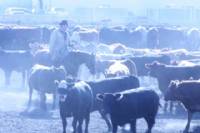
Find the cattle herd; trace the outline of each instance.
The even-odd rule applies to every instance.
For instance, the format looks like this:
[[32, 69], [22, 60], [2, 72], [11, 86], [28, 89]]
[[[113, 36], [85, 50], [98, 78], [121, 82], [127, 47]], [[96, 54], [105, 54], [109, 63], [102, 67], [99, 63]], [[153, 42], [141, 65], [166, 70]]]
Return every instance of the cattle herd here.
[[[187, 110], [188, 116], [188, 122], [183, 132], [188, 133], [193, 112], [200, 112], [200, 53], [198, 51], [200, 47], [200, 30], [196, 28], [176, 27], [150, 26], [124, 27], [120, 26], [112, 27], [93, 28], [74, 27], [70, 29], [71, 42], [74, 46], [66, 57], [61, 67], [53, 66], [48, 47], [48, 41], [52, 28], [40, 27], [8, 27], [2, 26], [0, 29], [0, 67], [3, 71], [5, 76], [5, 86], [9, 86], [12, 71], [17, 71], [21, 72], [23, 76], [22, 87], [29, 87], [29, 97], [27, 111], [31, 107], [32, 99], [32, 94], [35, 89], [38, 93], [40, 98], [40, 104], [39, 108], [46, 111], [48, 109], [46, 105], [46, 94], [49, 93], [53, 95], [53, 102], [52, 109], [56, 108], [56, 100], [58, 96], [59, 101], [60, 119], [61, 117], [63, 128], [63, 133], [66, 133], [67, 121], [68, 116], [73, 118], [72, 125], [74, 133], [89, 133], [88, 129], [90, 121], [90, 113], [94, 111], [98, 111], [107, 124], [108, 130], [117, 133], [118, 127], [126, 124], [130, 124], [131, 133], [136, 133], [136, 120], [139, 118], [144, 118], [148, 128], [146, 132], [150, 133], [156, 121], [156, 117], [159, 109], [163, 109], [163, 114], [167, 113], [176, 114], [178, 109], [183, 107]], [[141, 83], [144, 78], [156, 78], [158, 87], [162, 95], [160, 95], [153, 89], [141, 88], [145, 86]], [[83, 63], [86, 66], [92, 76], [92, 80], [87, 79], [87, 75], [85, 75], [85, 80], [79, 79], [78, 74], [80, 67]], [[174, 107], [176, 101], [183, 104]], [[164, 106], [160, 103], [160, 99], [165, 100]], [[82, 131], [83, 121], [85, 126], [84, 131]], [[168, 107], [168, 101], [171, 101], [169, 105]]]

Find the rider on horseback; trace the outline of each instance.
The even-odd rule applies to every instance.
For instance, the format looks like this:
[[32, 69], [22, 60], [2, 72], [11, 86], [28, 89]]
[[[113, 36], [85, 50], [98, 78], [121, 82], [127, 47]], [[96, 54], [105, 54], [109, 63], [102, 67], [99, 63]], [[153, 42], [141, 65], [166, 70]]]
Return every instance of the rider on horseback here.
[[69, 52], [69, 48], [70, 44], [69, 35], [67, 31], [68, 27], [68, 21], [66, 20], [62, 20], [59, 24], [59, 28], [54, 30], [51, 34], [50, 39], [50, 43], [48, 44], [50, 44], [49, 48], [51, 56], [51, 58], [55, 66], [61, 65], [64, 58], [68, 53]]

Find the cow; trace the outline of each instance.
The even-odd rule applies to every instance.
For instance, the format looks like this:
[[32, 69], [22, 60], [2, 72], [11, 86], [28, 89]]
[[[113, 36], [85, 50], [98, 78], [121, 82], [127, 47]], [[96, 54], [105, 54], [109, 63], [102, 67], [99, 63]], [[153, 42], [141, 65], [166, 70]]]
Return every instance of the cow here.
[[117, 133], [117, 130], [118, 126], [122, 126], [126, 124], [126, 123], [130, 123], [132, 133], [136, 133], [136, 119], [139, 118], [144, 118], [148, 124], [148, 128], [147, 133], [151, 133], [152, 128], [155, 123], [155, 118], [157, 114], [159, 105], [159, 96], [152, 90], [137, 90], [133, 89], [131, 90], [125, 91], [118, 93], [106, 93], [97, 95], [97, 99], [103, 103], [103, 110], [107, 113], [109, 113], [113, 128], [112, 133]]
[[125, 54], [127, 50], [127, 47], [124, 45], [120, 43], [113, 43], [115, 44], [112, 44], [109, 46], [111, 50], [112, 48], [113, 54]]
[[[135, 63], [129, 59], [125, 59], [121, 60], [96, 60], [96, 66], [95, 71], [96, 69], [96, 73], [97, 77], [100, 73], [104, 73], [105, 75], [106, 70], [110, 68], [109, 67], [113, 65], [117, 62], [121, 64], [119, 65], [122, 65], [127, 68], [128, 68], [128, 70], [130, 74], [130, 75], [134, 75], [137, 76], [137, 69]], [[122, 69], [120, 68], [116, 65], [114, 65], [118, 68], [116, 69]], [[126, 71], [127, 73], [127, 70], [124, 69], [123, 71], [125, 72]]]
[[149, 55], [151, 56], [146, 55], [144, 56], [140, 56], [130, 57], [129, 59], [135, 63], [137, 70], [138, 77], [139, 76], [148, 76], [148, 70], [145, 66], [145, 64], [151, 63], [155, 61], [157, 61], [161, 63], [168, 64], [170, 64], [170, 60], [171, 60], [169, 56], [165, 55]]
[[132, 89], [140, 87], [139, 79], [137, 77], [128, 75], [130, 76], [127, 76], [119, 77], [104, 79], [105, 80], [93, 81], [87, 82], [90, 86], [92, 88], [94, 99], [92, 111], [98, 110], [102, 117], [105, 121], [108, 127], [108, 130], [111, 131], [111, 124], [106, 115], [102, 110], [101, 103], [96, 99], [95, 98], [98, 93], [111, 93], [120, 92], [120, 91]]
[[[98, 44], [99, 40], [99, 32], [95, 29], [91, 29], [80, 27], [78, 27], [78, 26], [74, 28], [72, 35], [73, 37], [73, 34], [77, 37], [79, 38], [75, 38], [73, 41], [79, 40], [80, 41], [90, 42], [94, 42]], [[76, 42], [79, 43], [81, 42]]]
[[38, 42], [42, 43], [46, 42], [47, 44], [47, 40], [49, 37], [51, 32], [49, 28], [39, 27], [30, 27], [14, 26], [4, 27], [6, 26], [2, 27], [0, 27], [0, 37], [1, 35], [0, 44], [1, 46], [6, 49], [14, 49], [18, 50], [21, 49], [25, 50], [29, 49], [28, 44], [32, 42]]
[[105, 54], [103, 55], [108, 54], [112, 54], [113, 52], [111, 48], [110, 49], [109, 45], [103, 44], [102, 43], [96, 46], [96, 53], [99, 54]]
[[72, 34], [70, 38], [70, 40], [73, 46], [74, 47], [79, 50], [87, 52], [94, 52], [92, 53], [96, 52], [96, 47], [99, 43], [99, 32], [95, 29], [89, 28], [85, 28], [78, 26], [73, 29]]
[[106, 28], [108, 27], [104, 27], [100, 29], [99, 34], [99, 39], [101, 43], [110, 44], [117, 43], [126, 44], [124, 45], [130, 44], [129, 42], [130, 34], [129, 30], [127, 28], [121, 27], [112, 27]]
[[150, 49], [158, 48], [159, 44], [159, 42], [158, 38], [159, 40], [158, 36], [159, 32], [158, 34], [158, 29], [156, 27], [152, 27], [148, 30], [147, 35], [147, 41], [146, 39], [147, 43], [146, 41], [147, 45], [146, 43], [147, 47], [148, 48], [152, 48]]
[[22, 72], [23, 82], [22, 80], [22, 85], [25, 85], [25, 80], [27, 75], [33, 64], [33, 57], [30, 51], [18, 50], [8, 50], [0, 49], [0, 68], [4, 71], [5, 77], [5, 85], [9, 85], [10, 83], [10, 79], [12, 71], [15, 71]]
[[[64, 80], [60, 81], [62, 82], [58, 82], [58, 94], [60, 95], [59, 102], [60, 116], [62, 120], [63, 129], [63, 133], [66, 133], [66, 129], [67, 123], [66, 118], [71, 115], [73, 116], [73, 120], [72, 124], [74, 132], [74, 133], [79, 132], [77, 133], [82, 133], [82, 126], [84, 119], [85, 121], [85, 129], [84, 133], [88, 133], [88, 127], [90, 119], [90, 113], [92, 108], [93, 98], [92, 90], [91, 88], [86, 82], [82, 81], [77, 82], [73, 84], [66, 84], [68, 83]], [[77, 125], [77, 121], [78, 123], [78, 128]]]
[[123, 64], [119, 61], [114, 62], [107, 70], [106, 68], [105, 75], [106, 79], [108, 77], [112, 77], [121, 76], [130, 75], [130, 72], [127, 66]]
[[186, 126], [184, 130], [184, 133], [188, 133], [190, 127], [190, 123], [192, 118], [193, 113], [198, 112], [200, 112], [200, 81], [198, 80], [190, 80], [178, 81], [175, 80], [171, 81], [165, 93], [165, 100], [168, 101], [168, 100], [175, 101], [180, 101], [184, 106], [187, 110], [188, 114], [188, 120]]
[[146, 46], [146, 41], [147, 29], [143, 26], [138, 26], [134, 28], [135, 29], [130, 30], [129, 35], [130, 33], [129, 38], [129, 42], [127, 43], [129, 43], [128, 47], [129, 46], [133, 48], [145, 48]]
[[28, 83], [29, 85], [29, 93], [28, 110], [31, 106], [32, 100], [32, 96], [33, 90], [35, 90], [39, 92], [40, 96], [40, 105], [41, 109], [46, 110], [46, 103], [45, 105], [46, 97], [45, 95], [46, 93], [53, 94], [53, 109], [55, 108], [56, 100], [56, 87], [55, 80], [61, 81], [59, 80], [65, 80], [66, 74], [66, 72], [63, 66], [61, 66], [57, 68], [53, 66], [51, 67], [41, 65], [37, 64], [32, 67], [31, 72]]
[[[164, 94], [165, 91], [169, 84], [171, 80], [187, 80], [191, 78], [195, 79], [199, 79], [200, 77], [200, 66], [197, 65], [193, 66], [175, 66], [162, 64], [157, 62], [152, 62], [154, 63], [148, 64], [146, 66], [149, 70], [149, 75], [157, 79], [158, 81], [158, 86], [162, 93]], [[166, 104], [164, 110], [166, 111], [167, 106]], [[172, 111], [172, 105], [170, 108], [170, 111]]]
[[49, 66], [53, 65], [53, 59], [52, 61], [49, 49], [41, 48], [43, 49], [39, 49], [35, 51], [34, 56], [34, 64], [39, 64], [47, 66]]
[[158, 39], [159, 43], [158, 44], [158, 48], [170, 48], [175, 49], [183, 47], [185, 44], [185, 42], [186, 38], [185, 33], [183, 28], [173, 27], [159, 27], [157, 28], [158, 32]]
[[96, 59], [94, 54], [87, 53], [87, 52], [76, 51], [72, 51], [70, 52], [69, 52], [67, 56], [66, 55], [65, 59], [63, 63], [63, 65], [68, 73], [69, 74], [76, 78], [77, 77], [77, 73], [80, 65], [83, 64], [85, 64], [88, 68], [91, 74], [94, 75], [95, 73], [95, 65]]
[[190, 28], [187, 32], [187, 37], [186, 35], [187, 38], [186, 43], [187, 41], [186, 45], [187, 44], [185, 47], [189, 50], [199, 50], [200, 46], [200, 33], [199, 29], [195, 28]]

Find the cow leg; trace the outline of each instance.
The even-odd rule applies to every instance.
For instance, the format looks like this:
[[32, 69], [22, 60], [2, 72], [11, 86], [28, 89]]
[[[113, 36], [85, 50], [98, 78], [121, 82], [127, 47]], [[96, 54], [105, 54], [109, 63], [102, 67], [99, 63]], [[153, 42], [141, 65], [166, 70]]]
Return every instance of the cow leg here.
[[67, 123], [66, 116], [63, 114], [61, 114], [62, 123], [63, 127], [63, 133], [66, 133], [66, 129]]
[[47, 109], [46, 104], [46, 96], [44, 92], [41, 92], [40, 95], [40, 105], [41, 109], [47, 110], [45, 109]]
[[192, 114], [194, 114], [192, 112], [188, 111], [188, 120], [186, 126], [184, 130], [184, 133], [188, 133], [190, 127], [190, 123], [192, 118]]
[[112, 127], [113, 125], [112, 132], [113, 133], [117, 133], [118, 125], [114, 122], [112, 122]]
[[77, 127], [77, 119], [78, 121], [77, 117], [74, 117], [72, 123], [73, 129], [73, 133], [76, 133]]
[[56, 100], [57, 96], [56, 98], [56, 92], [54, 92], [53, 95], [53, 104], [52, 109], [54, 110], [56, 106]]
[[26, 79], [26, 71], [22, 71], [22, 81], [21, 85], [24, 89], [25, 85], [25, 84], [26, 82], [25, 83]]
[[178, 102], [175, 109], [175, 114], [181, 114], [185, 113], [185, 110], [182, 106], [180, 102]]
[[105, 121], [107, 125], [108, 129], [108, 133], [109, 132], [112, 130], [112, 126], [108, 118], [105, 113], [104, 113], [101, 111], [99, 111], [100, 114]]
[[136, 119], [135, 119], [131, 121], [131, 129], [132, 133], [136, 133]]
[[5, 71], [5, 84], [6, 86], [10, 85], [10, 83], [11, 71]]
[[32, 102], [32, 97], [33, 89], [30, 85], [29, 88], [29, 97], [28, 106], [28, 110], [31, 106]]
[[168, 103], [169, 102], [165, 101], [164, 106], [164, 113], [168, 112], [167, 111]]
[[155, 123], [155, 117], [153, 116], [148, 116], [150, 117], [145, 117], [146, 123], [147, 121], [148, 128], [146, 132], [147, 133], [151, 133], [152, 128]]
[[83, 117], [81, 118], [79, 118], [78, 131], [78, 133], [82, 133], [82, 129], [83, 121]]
[[170, 113], [173, 113], [174, 102], [170, 101], [169, 105], [170, 103]]
[[88, 129], [90, 118], [90, 113], [88, 113], [85, 118], [85, 133], [88, 133]]

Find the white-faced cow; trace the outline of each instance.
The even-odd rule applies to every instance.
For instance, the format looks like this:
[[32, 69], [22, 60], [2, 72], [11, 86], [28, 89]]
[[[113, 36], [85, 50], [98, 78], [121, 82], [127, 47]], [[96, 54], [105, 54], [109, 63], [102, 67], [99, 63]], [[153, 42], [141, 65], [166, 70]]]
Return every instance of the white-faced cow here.
[[127, 66], [123, 64], [119, 61], [114, 62], [107, 70], [106, 68], [105, 75], [107, 78], [109, 77], [113, 77], [120, 76], [130, 75], [130, 72]]
[[[97, 60], [96, 63], [96, 68], [95, 68], [97, 76], [101, 73], [103, 73], [107, 74], [105, 73], [107, 69], [108, 71], [111, 66], [111, 69], [109, 70], [113, 71], [110, 73], [113, 73], [121, 71], [120, 73], [122, 74], [123, 73], [124, 75], [128, 75], [128, 73], [131, 75], [137, 75], [137, 71], [135, 63], [129, 59], [126, 59], [122, 60]], [[123, 67], [120, 67], [121, 66]]]

